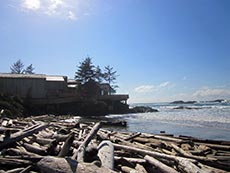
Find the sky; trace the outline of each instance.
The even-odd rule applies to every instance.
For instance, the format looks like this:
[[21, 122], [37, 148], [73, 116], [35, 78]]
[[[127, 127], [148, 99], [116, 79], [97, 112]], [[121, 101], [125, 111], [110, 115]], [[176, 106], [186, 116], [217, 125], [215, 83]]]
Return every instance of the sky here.
[[26, 66], [33, 64], [36, 74], [63, 75], [73, 79], [79, 65], [87, 56], [91, 57], [94, 65], [99, 65], [102, 69], [109, 64], [119, 75], [116, 83], [119, 87], [117, 93], [130, 95], [129, 103], [166, 102], [176, 100], [199, 100], [230, 99], [230, 0], [224, 0], [100, 0], [0, 0], [0, 72], [10, 72], [10, 66], [20, 58]]

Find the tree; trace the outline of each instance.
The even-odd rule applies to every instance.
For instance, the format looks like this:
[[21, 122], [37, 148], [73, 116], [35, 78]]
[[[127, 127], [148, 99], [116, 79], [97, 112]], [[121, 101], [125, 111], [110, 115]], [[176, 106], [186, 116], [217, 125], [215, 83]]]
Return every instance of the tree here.
[[11, 64], [10, 70], [11, 68], [11, 73], [16, 74], [23, 74], [24, 72], [24, 68], [23, 70], [24, 66], [24, 65], [20, 59], [17, 61], [12, 65]]
[[78, 70], [79, 71], [75, 72], [75, 79], [80, 81], [83, 84], [91, 80], [94, 80], [95, 78], [95, 68], [93, 64], [92, 63], [92, 59], [89, 57], [88, 57], [82, 62], [81, 62], [78, 68]]
[[34, 74], [34, 69], [35, 69], [32, 65], [31, 63], [24, 71], [25, 74]]
[[95, 78], [98, 83], [101, 83], [103, 79], [104, 75], [101, 70], [99, 66], [97, 66], [95, 72]]
[[[116, 85], [112, 85], [110, 84], [114, 84], [116, 79], [118, 76], [116, 73], [118, 72], [114, 71], [113, 72], [113, 67], [110, 67], [109, 65], [105, 67], [104, 72], [104, 80], [108, 82], [111, 87], [115, 92], [115, 88], [119, 87]], [[110, 90], [110, 95], [111, 93], [112, 90]]]

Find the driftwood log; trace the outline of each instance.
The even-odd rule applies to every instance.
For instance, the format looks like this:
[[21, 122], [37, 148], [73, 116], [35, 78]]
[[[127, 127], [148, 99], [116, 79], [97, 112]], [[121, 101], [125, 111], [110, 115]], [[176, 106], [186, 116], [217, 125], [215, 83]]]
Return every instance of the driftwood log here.
[[7, 138], [1, 143], [0, 144], [0, 149], [2, 149], [7, 146], [11, 145], [13, 143], [22, 139], [27, 136], [32, 135], [32, 134], [37, 132], [47, 127], [48, 125], [46, 123], [40, 122], [36, 124], [31, 127], [25, 129], [13, 134], [8, 138]]
[[2, 126], [0, 129], [0, 172], [4, 173], [23, 172], [21, 173], [60, 172], [79, 172], [77, 173], [99, 172], [103, 173], [108, 172], [133, 172], [142, 173], [161, 172], [206, 173], [225, 173], [230, 171], [230, 141], [225, 141], [205, 140], [183, 136], [175, 137], [170, 134], [156, 134], [121, 132], [108, 130], [101, 122], [95, 124], [88, 122], [80, 123], [80, 121], [74, 122], [68, 122], [59, 117], [45, 115], [36, 118], [30, 117], [23, 120], [0, 119]]

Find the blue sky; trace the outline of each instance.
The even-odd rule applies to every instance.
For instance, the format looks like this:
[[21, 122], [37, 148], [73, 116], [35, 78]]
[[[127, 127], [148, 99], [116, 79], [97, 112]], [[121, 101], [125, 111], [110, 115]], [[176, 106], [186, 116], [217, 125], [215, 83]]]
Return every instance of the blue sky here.
[[88, 56], [93, 57], [93, 63], [102, 68], [107, 65], [112, 66], [118, 73], [117, 83], [120, 87], [118, 93], [128, 93], [130, 97], [129, 102], [152, 102], [181, 100], [205, 100], [221, 98], [230, 99], [230, 0], [224, 0], [100, 0], [5, 0], [0, 2], [0, 72], [10, 72], [10, 65], [19, 59], [23, 61], [25, 65], [33, 64], [36, 73], [65, 75], [73, 79], [78, 63]]

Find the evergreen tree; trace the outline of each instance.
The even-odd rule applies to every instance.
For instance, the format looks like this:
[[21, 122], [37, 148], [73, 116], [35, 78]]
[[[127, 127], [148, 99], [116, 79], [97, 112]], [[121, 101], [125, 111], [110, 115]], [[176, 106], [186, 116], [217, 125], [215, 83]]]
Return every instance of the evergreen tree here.
[[17, 61], [12, 65], [11, 64], [11, 68], [10, 66], [11, 73], [16, 74], [23, 74], [24, 72], [24, 68], [23, 70], [24, 66], [24, 65], [20, 59]]
[[75, 79], [78, 80], [83, 84], [91, 80], [95, 80], [95, 68], [93, 64], [92, 63], [92, 59], [89, 57], [88, 57], [82, 62], [81, 62], [78, 68], [78, 70], [79, 71], [75, 72]]
[[[118, 75], [116, 73], [118, 72], [114, 71], [113, 72], [113, 67], [110, 67], [109, 65], [105, 67], [104, 72], [104, 80], [108, 82], [111, 87], [115, 92], [115, 88], [119, 87], [116, 85], [112, 85], [110, 84], [114, 84]], [[111, 93], [112, 90], [110, 90], [110, 95]]]
[[34, 69], [35, 69], [32, 65], [31, 63], [24, 71], [25, 74], [34, 74]]
[[104, 75], [101, 70], [99, 66], [97, 66], [95, 72], [95, 78], [98, 83], [101, 83], [103, 79]]

